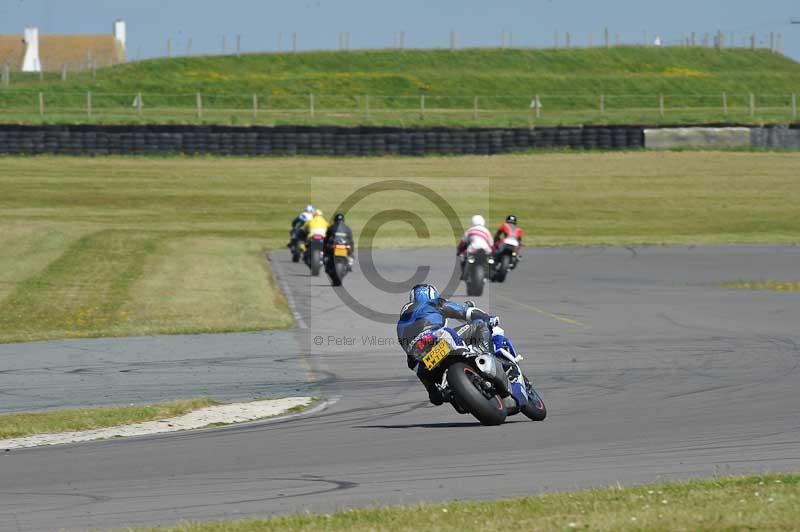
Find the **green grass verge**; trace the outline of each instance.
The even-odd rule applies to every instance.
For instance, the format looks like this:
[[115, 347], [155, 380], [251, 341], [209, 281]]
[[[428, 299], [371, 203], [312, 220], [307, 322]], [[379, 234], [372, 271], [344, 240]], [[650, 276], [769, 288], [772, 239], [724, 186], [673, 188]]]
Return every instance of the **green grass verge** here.
[[17, 413], [0, 415], [0, 439], [14, 438], [28, 435], [81, 431], [118, 426], [180, 416], [199, 409], [220, 404], [207, 396], [186, 400], [179, 400], [165, 403], [146, 405], [104, 407], [46, 411], [33, 413]]
[[[54, 338], [252, 330], [286, 327], [292, 323], [285, 301], [275, 286], [263, 255], [269, 249], [281, 249], [287, 240], [289, 220], [307, 203], [314, 203], [330, 214], [351, 191], [386, 178], [410, 180], [432, 188], [444, 197], [465, 225], [474, 212], [482, 212], [493, 225], [513, 211], [526, 229], [526, 245], [611, 245], [689, 243], [787, 243], [800, 241], [800, 191], [796, 176], [800, 154], [732, 152], [552, 153], [485, 157], [365, 158], [252, 158], [174, 157], [142, 158], [4, 157], [0, 164], [0, 343]], [[418, 238], [404, 222], [389, 222], [377, 231], [375, 246], [453, 246], [455, 236], [436, 206], [408, 192], [380, 192], [363, 200], [347, 216], [356, 234], [375, 213], [390, 208], [411, 210], [428, 222], [430, 238]]]
[[[443, 125], [496, 126], [528, 126], [531, 116], [529, 105], [535, 93], [543, 100], [543, 114], [536, 124], [613, 123], [692, 123], [724, 120], [754, 122], [791, 120], [791, 94], [800, 92], [800, 64], [784, 56], [763, 50], [718, 50], [699, 48], [648, 48], [632, 46], [607, 49], [501, 49], [437, 50], [319, 52], [157, 59], [100, 69], [94, 78], [90, 72], [74, 74], [64, 83], [54, 74], [40, 82], [37, 75], [13, 73], [10, 88], [0, 90], [0, 120], [29, 123], [48, 122], [154, 122], [248, 124], [359, 124], [409, 126]], [[203, 93], [203, 118], [195, 117], [195, 93]], [[141, 117], [132, 103], [136, 94], [142, 92], [145, 107]], [[749, 93], [757, 94], [756, 117], [749, 117]], [[86, 116], [86, 91], [92, 91], [93, 118]], [[258, 95], [260, 115], [252, 117], [252, 94]], [[315, 117], [310, 119], [308, 94], [315, 93]], [[40, 118], [38, 92], [45, 93], [45, 116]], [[659, 115], [659, 94], [665, 94], [666, 116]], [[727, 93], [729, 116], [722, 113], [722, 93]], [[420, 113], [420, 95], [425, 94], [425, 113]], [[600, 95], [605, 95], [605, 113], [600, 112]], [[476, 118], [472, 109], [477, 95], [479, 111]]]
[[783, 292], [800, 292], [800, 281], [763, 280], [748, 280], [741, 279], [737, 280], [722, 282], [718, 286], [726, 288], [732, 288], [746, 290], [757, 290]]
[[152, 531], [199, 532], [222, 532], [342, 530], [359, 531], [389, 530], [394, 531], [458, 531], [509, 530], [544, 531], [582, 529], [607, 531], [628, 530], [670, 531], [681, 530], [794, 530], [800, 520], [800, 474], [784, 474], [725, 478], [624, 488], [608, 488], [487, 502], [457, 502], [409, 507], [350, 510], [327, 515], [305, 515], [259, 520], [186, 523], [173, 527], [142, 529]]

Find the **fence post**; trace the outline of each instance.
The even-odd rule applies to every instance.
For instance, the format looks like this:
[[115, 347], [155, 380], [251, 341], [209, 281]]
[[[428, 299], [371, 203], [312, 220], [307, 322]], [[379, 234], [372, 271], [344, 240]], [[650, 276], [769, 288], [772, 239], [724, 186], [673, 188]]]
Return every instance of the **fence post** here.
[[67, 66], [66, 64], [62, 64], [61, 80], [64, 81], [68, 80], [67, 79]]
[[610, 45], [609, 40], [609, 32], [607, 27], [605, 27], [604, 30], [604, 46], [605, 48], [609, 48]]
[[311, 119], [314, 119], [315, 115], [314, 100], [314, 95], [313, 93], [309, 93], [309, 115]]
[[[559, 34], [557, 28], [554, 32], [554, 46], [557, 50], [559, 47]], [[505, 43], [505, 38], [504, 40], [504, 45]]]
[[659, 109], [660, 115], [663, 119], [664, 115], [664, 98], [663, 94], [659, 94]]
[[369, 119], [370, 110], [369, 99], [369, 94], [365, 95], [365, 119]]
[[196, 93], [196, 104], [197, 118], [202, 118], [202, 97], [200, 92]]
[[727, 96], [726, 92], [723, 92], [722, 95], [723, 112], [727, 117], [728, 113], [728, 109]]
[[257, 94], [253, 94], [252, 98], [253, 112], [253, 119], [257, 118], [258, 112], [258, 101]]
[[473, 119], [477, 120], [478, 118], [478, 96], [474, 96], [473, 101]]
[[792, 106], [791, 104], [792, 110], [792, 115], [795, 120], [798, 118], [797, 103], [797, 96], [794, 92], [792, 95]]
[[571, 46], [571, 35], [568, 31], [565, 36], [565, 48], [569, 49]]
[[751, 50], [755, 50], [756, 46], [756, 37], [754, 32], [753, 34], [752, 32], [750, 41], [751, 43]]
[[456, 47], [456, 35], [454, 30], [450, 30], [450, 48], [451, 52], [455, 51]]
[[541, 104], [538, 93], [535, 96], [535, 116], [537, 119], [540, 118], [541, 114]]
[[172, 55], [171, 50], [172, 49], [171, 42], [171, 38], [168, 38], [167, 41], [167, 47], [166, 45], [167, 51], [167, 57], [170, 58], [171, 58]]
[[297, 48], [297, 35], [295, 31], [292, 35], [292, 51], [293, 53], [296, 52]]
[[239, 57], [241, 52], [241, 34], [237, 34], [236, 41], [236, 56]]
[[44, 117], [44, 96], [43, 92], [39, 92], [38, 96], [38, 100], [39, 110], [40, 117]]
[[755, 113], [755, 98], [753, 93], [750, 93], [749, 100], [749, 106], [750, 116], [753, 117]]
[[647, 32], [646, 30], [643, 30], [643, 43], [644, 47], [648, 47], [649, 45], [648, 39]]
[[140, 117], [142, 114], [143, 104], [142, 93], [138, 91], [137, 96], [137, 101], [136, 99], [137, 107], [137, 113]]
[[87, 111], [87, 115], [91, 120], [92, 114], [92, 95], [91, 91], [87, 91], [86, 99]]
[[191, 56], [192, 41], [192, 37], [190, 36], [187, 41], [186, 54], [187, 56]]
[[601, 114], [605, 114], [605, 101], [604, 94], [601, 94], [600, 97], [600, 112]]
[[420, 98], [420, 119], [422, 120], [424, 119], [425, 111], [425, 95], [421, 93]]
[[222, 55], [227, 55], [227, 39], [226, 35], [223, 35], [222, 38]]
[[775, 51], [774, 44], [774, 32], [770, 32], [769, 43], [770, 41], [770, 51], [773, 52]]

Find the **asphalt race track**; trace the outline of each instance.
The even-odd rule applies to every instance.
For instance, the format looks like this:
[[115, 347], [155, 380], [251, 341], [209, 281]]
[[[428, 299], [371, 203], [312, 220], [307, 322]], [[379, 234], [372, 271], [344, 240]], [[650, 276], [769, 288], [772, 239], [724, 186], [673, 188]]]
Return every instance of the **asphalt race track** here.
[[[322, 411], [295, 418], [178, 434], [0, 453], [0, 529], [35, 530], [168, 523], [183, 519], [243, 518], [293, 512], [324, 512], [354, 506], [523, 495], [550, 490], [749, 472], [800, 470], [800, 326], [800, 294], [728, 290], [712, 286], [719, 281], [741, 278], [797, 279], [800, 248], [767, 246], [528, 250], [525, 263], [502, 285], [490, 285], [478, 304], [503, 316], [503, 327], [526, 357], [522, 367], [532, 376], [550, 411], [547, 421], [536, 423], [514, 417], [502, 427], [483, 427], [446, 405], [433, 408], [394, 344], [394, 325], [377, 323], [350, 310], [323, 278], [310, 278], [302, 265], [290, 264], [285, 252], [272, 257], [276, 273], [287, 286], [300, 324], [307, 328], [296, 331], [300, 362], [312, 368], [320, 390], [332, 403]], [[376, 251], [377, 269], [392, 282], [407, 279], [419, 263], [433, 266], [429, 278], [444, 285], [453, 268], [450, 251]], [[372, 287], [358, 270], [344, 284], [354, 299], [381, 312], [398, 312], [406, 294], [389, 294]]]

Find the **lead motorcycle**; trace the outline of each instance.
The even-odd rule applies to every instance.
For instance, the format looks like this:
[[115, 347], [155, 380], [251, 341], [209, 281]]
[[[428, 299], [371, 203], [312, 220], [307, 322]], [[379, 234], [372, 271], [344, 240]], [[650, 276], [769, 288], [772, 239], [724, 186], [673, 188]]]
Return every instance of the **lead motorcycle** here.
[[466, 346], [459, 337], [444, 328], [424, 335], [416, 341], [415, 357], [431, 375], [444, 400], [450, 403], [459, 414], [472, 414], [482, 425], [498, 425], [503, 423], [509, 415], [521, 413], [533, 421], [543, 421], [547, 414], [546, 407], [529, 378], [524, 375], [519, 363], [523, 358], [516, 351], [502, 328], [497, 326], [492, 329], [493, 354], [479, 352], [474, 346]]

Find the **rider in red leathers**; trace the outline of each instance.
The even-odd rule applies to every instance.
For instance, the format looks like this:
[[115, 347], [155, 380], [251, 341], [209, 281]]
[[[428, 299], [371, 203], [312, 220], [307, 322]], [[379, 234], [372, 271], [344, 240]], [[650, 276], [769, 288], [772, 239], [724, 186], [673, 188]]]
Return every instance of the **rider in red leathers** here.
[[494, 248], [496, 251], [507, 237], [511, 236], [517, 239], [519, 247], [521, 248], [523, 234], [523, 230], [517, 226], [517, 217], [512, 214], [506, 217], [505, 222], [498, 227], [494, 237]]

